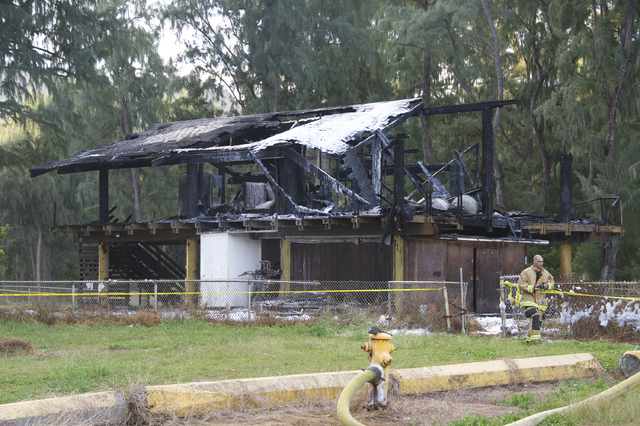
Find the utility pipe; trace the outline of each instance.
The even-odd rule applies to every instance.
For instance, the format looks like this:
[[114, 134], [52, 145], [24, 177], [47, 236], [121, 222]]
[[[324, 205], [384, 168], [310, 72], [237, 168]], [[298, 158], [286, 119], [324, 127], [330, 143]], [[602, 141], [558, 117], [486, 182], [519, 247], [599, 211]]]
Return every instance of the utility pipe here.
[[506, 426], [534, 426], [539, 424], [542, 420], [551, 415], [557, 413], [564, 413], [568, 411], [581, 408], [588, 405], [592, 405], [600, 403], [620, 396], [627, 392], [632, 390], [640, 385], [640, 373], [636, 373], [636, 374], [605, 391], [580, 402], [563, 407], [538, 413], [515, 422]]
[[378, 368], [374, 367], [370, 367], [357, 374], [347, 385], [343, 390], [340, 395], [337, 406], [337, 410], [338, 418], [344, 426], [364, 426], [363, 424], [355, 420], [351, 415], [349, 410], [350, 402], [357, 391], [367, 382], [379, 382], [382, 377], [382, 371]]

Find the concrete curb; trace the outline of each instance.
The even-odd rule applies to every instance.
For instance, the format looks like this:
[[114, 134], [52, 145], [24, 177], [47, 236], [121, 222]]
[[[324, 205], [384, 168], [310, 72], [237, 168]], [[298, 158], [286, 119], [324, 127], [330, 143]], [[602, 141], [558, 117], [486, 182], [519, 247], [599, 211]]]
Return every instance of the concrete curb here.
[[[244, 406], [272, 408], [297, 399], [322, 397], [336, 401], [342, 390], [359, 371], [325, 373], [211, 382], [190, 383], [178, 385], [145, 387], [147, 406], [151, 413], [180, 416], [205, 414], [212, 411]], [[485, 387], [532, 381], [539, 382], [600, 375], [604, 370], [599, 361], [591, 354], [573, 354], [569, 355], [482, 362], [425, 368], [393, 370], [391, 374], [392, 386], [398, 386], [402, 395], [453, 390], [464, 387]], [[360, 392], [368, 391], [363, 387]]]
[[45, 425], [64, 423], [77, 425], [86, 424], [104, 424], [113, 425], [122, 424], [126, 421], [128, 414], [127, 403], [120, 392], [101, 392], [88, 394], [70, 396], [33, 401], [29, 401], [0, 405], [0, 426]]
[[309, 374], [222, 381], [189, 383], [176, 385], [154, 386], [145, 387], [147, 407], [151, 413], [174, 415], [180, 417], [190, 415], [198, 415], [217, 410], [237, 408], [242, 406], [268, 408], [277, 407], [296, 399], [308, 398], [312, 399], [319, 398], [337, 400], [342, 390], [360, 371]]
[[468, 387], [485, 387], [530, 382], [543, 382], [582, 377], [596, 376], [603, 373], [604, 369], [599, 361], [590, 353], [518, 359], [505, 359], [483, 362], [409, 369], [399, 369], [392, 372], [393, 379], [397, 381], [402, 395], [445, 391]]
[[[360, 371], [309, 374], [171, 385], [146, 387], [137, 392], [142, 407], [154, 414], [176, 416], [198, 415], [218, 410], [245, 407], [273, 408], [298, 399], [321, 399], [337, 400], [343, 389]], [[531, 381], [540, 382], [600, 375], [604, 370], [598, 360], [590, 353], [482, 362], [411, 369], [400, 369], [391, 371], [392, 387], [399, 389], [400, 394], [405, 395], [452, 390], [465, 387], [485, 387], [512, 384]], [[0, 405], [0, 426], [14, 426], [48, 424], [64, 420], [71, 424], [94, 423], [115, 425], [124, 423], [128, 415], [128, 408], [124, 397], [118, 392], [97, 393]], [[359, 392], [368, 392], [364, 386]]]

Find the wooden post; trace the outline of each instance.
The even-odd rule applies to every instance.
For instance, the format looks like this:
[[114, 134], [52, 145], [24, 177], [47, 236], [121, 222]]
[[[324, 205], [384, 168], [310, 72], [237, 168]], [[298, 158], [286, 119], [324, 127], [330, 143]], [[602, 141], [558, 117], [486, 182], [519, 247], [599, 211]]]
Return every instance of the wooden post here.
[[572, 276], [572, 270], [571, 259], [572, 261], [571, 244], [569, 243], [560, 243], [560, 278], [564, 280], [569, 280]]
[[482, 142], [482, 194], [483, 212], [486, 216], [486, 224], [488, 233], [492, 231], [493, 202], [494, 192], [494, 158], [493, 123], [493, 109], [484, 109], [482, 112], [482, 133], [483, 137]]
[[[100, 293], [109, 293], [109, 242], [100, 242], [99, 245], [99, 252], [98, 275], [98, 281], [104, 285]], [[99, 302], [102, 307], [108, 307], [109, 303], [109, 296], [99, 296]]]
[[187, 164], [187, 214], [188, 218], [194, 218], [198, 216], [198, 197], [199, 193], [198, 170], [198, 164]]
[[446, 321], [447, 327], [447, 331], [451, 331], [451, 322], [449, 304], [447, 289], [446, 285], [444, 286], [443, 287], [443, 293], [445, 308]]
[[287, 238], [282, 238], [281, 241], [281, 256], [282, 274], [281, 279], [282, 283], [280, 287], [280, 291], [290, 291], [291, 271], [291, 246]]
[[108, 180], [109, 170], [105, 168], [99, 169], [99, 220], [101, 224], [107, 224], [109, 221], [109, 199]]
[[[188, 239], [186, 242], [186, 273], [185, 280], [195, 280], [199, 279], [198, 270], [199, 244], [197, 239]], [[185, 306], [188, 308], [194, 308], [198, 306], [198, 295], [194, 294], [196, 291], [196, 282], [185, 282]]]
[[[393, 267], [393, 281], [396, 281], [396, 289], [402, 289], [404, 285], [401, 281], [404, 281], [404, 241], [400, 235], [394, 235], [392, 239]], [[404, 315], [404, 291], [395, 291], [395, 308], [396, 316], [400, 317]]]

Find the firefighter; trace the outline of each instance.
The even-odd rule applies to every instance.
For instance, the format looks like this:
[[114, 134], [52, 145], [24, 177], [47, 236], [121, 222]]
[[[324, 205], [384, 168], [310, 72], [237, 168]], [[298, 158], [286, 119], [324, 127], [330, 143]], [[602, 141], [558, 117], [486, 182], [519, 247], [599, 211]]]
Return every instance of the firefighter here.
[[521, 294], [521, 306], [523, 306], [526, 317], [530, 319], [529, 329], [527, 334], [526, 343], [531, 344], [538, 344], [541, 340], [541, 327], [544, 314], [547, 308], [547, 302], [543, 290], [552, 290], [554, 287], [554, 280], [552, 275], [543, 267], [544, 261], [542, 255], [536, 255], [533, 259], [533, 265], [523, 270], [519, 278], [518, 284]]

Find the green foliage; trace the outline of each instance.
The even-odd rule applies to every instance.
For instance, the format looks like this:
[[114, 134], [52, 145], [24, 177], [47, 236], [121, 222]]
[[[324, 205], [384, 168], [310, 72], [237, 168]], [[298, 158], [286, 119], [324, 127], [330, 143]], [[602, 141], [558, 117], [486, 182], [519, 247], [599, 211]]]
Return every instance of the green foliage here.
[[[219, 116], [222, 110], [213, 103], [231, 97], [233, 110], [251, 113], [421, 96], [428, 85], [430, 106], [496, 100], [499, 93], [490, 26], [480, 2], [457, 0], [420, 1], [269, 0], [258, 2], [227, 0], [177, 0], [160, 8], [161, 17], [145, 1], [103, 0], [56, 2], [37, 0], [25, 3], [1, 2], [0, 58], [0, 117], [7, 119], [0, 132], [0, 167], [5, 191], [12, 180], [30, 190], [29, 201], [56, 202], [57, 223], [84, 223], [97, 219], [97, 172], [37, 179], [32, 186], [25, 178], [29, 167], [103, 145], [157, 122]], [[595, 1], [589, 7], [574, 1], [537, 2], [496, 0], [487, 3], [498, 36], [504, 97], [522, 101], [519, 105], [503, 109], [495, 135], [496, 155], [505, 176], [505, 209], [554, 215], [559, 207], [558, 163], [562, 154], [573, 154], [573, 201], [577, 202], [605, 196], [621, 196], [626, 236], [619, 244], [616, 273], [619, 280], [632, 280], [640, 277], [640, 225], [640, 190], [637, 184], [640, 166], [638, 83], [640, 45], [625, 28], [628, 21], [637, 30], [640, 14], [624, 0]], [[177, 177], [185, 167], [144, 168], [135, 180], [129, 170], [111, 172], [111, 200], [120, 221], [134, 213], [139, 220], [176, 215]], [[7, 265], [9, 273], [38, 275], [49, 271], [20, 273], [31, 257], [28, 239], [38, 239], [38, 222], [45, 228], [52, 226], [52, 208], [30, 204], [22, 208], [13, 202], [0, 208], [0, 218], [13, 226], [2, 250], [13, 260], [17, 254], [19, 266]], [[481, 139], [480, 123], [475, 113], [430, 118], [433, 162], [449, 162], [455, 149], [464, 149]], [[195, 71], [188, 77], [177, 76], [173, 64], [164, 64], [157, 49], [161, 20], [165, 20], [186, 44], [182, 60]], [[576, 253], [574, 269], [581, 277], [598, 278], [599, 253], [616, 247], [581, 244]], [[411, 134], [405, 146], [419, 151], [406, 157], [411, 163], [423, 158], [421, 122], [414, 120], [396, 130]], [[594, 203], [574, 206], [574, 218], [600, 218]], [[62, 247], [72, 259], [69, 246], [45, 236], [45, 249]], [[557, 276], [553, 246], [546, 254], [548, 268]], [[67, 268], [50, 267], [57, 278], [71, 275]], [[474, 179], [478, 171], [470, 155], [464, 159]], [[135, 199], [133, 186], [140, 186], [141, 198]]]
[[591, 244], [582, 244], [577, 247], [577, 251], [572, 261], [572, 267], [574, 276], [576, 276], [582, 279], [592, 281], [597, 281], [599, 274], [599, 270], [601, 250], [597, 245]]
[[226, 90], [244, 112], [265, 112], [354, 103], [366, 100], [387, 99], [391, 94], [377, 50], [371, 43], [373, 16], [376, 10], [375, 1], [365, 0], [348, 2], [319, 0], [254, 2], [219, 0], [198, 1], [190, 0], [178, 0], [165, 7], [164, 16], [179, 34], [191, 32], [196, 36], [186, 43], [186, 51], [182, 59], [197, 65], [195, 71], [221, 97]]
[[8, 232], [9, 226], [7, 223], [5, 226], [0, 226], [0, 277], [3, 277], [7, 268], [6, 267], [6, 255], [4, 250], [3, 249], [3, 241], [5, 238]]
[[48, 385], [52, 390], [58, 393], [73, 393], [71, 392], [85, 393], [96, 387], [104, 384], [113, 373], [108, 367], [101, 365], [94, 365], [84, 366], [81, 364], [71, 364], [52, 372], [47, 379]]
[[63, 80], [72, 78], [89, 79], [95, 77], [95, 68], [98, 58], [99, 44], [110, 34], [117, 32], [118, 26], [108, 2], [100, 0], [55, 2], [44, 0], [36, 0], [27, 2], [0, 2], [0, 14], [2, 21], [0, 28], [0, 70], [2, 70], [2, 83], [0, 87], [0, 119], [9, 116], [20, 119], [25, 116], [36, 117], [23, 102], [37, 97], [37, 91], [44, 86], [49, 93], [56, 93], [58, 84]]
[[532, 395], [527, 393], [523, 394], [516, 394], [511, 396], [504, 402], [498, 405], [517, 407], [523, 410], [530, 410], [534, 405], [536, 401]]
[[461, 420], [453, 420], [450, 424], [450, 426], [499, 426], [509, 424], [517, 421], [525, 417], [519, 413], [511, 413], [504, 417], [485, 418], [481, 417], [473, 418], [467, 415]]
[[558, 413], [554, 413], [542, 420], [538, 425], [541, 426], [575, 426], [576, 423], [569, 417], [567, 415]]

